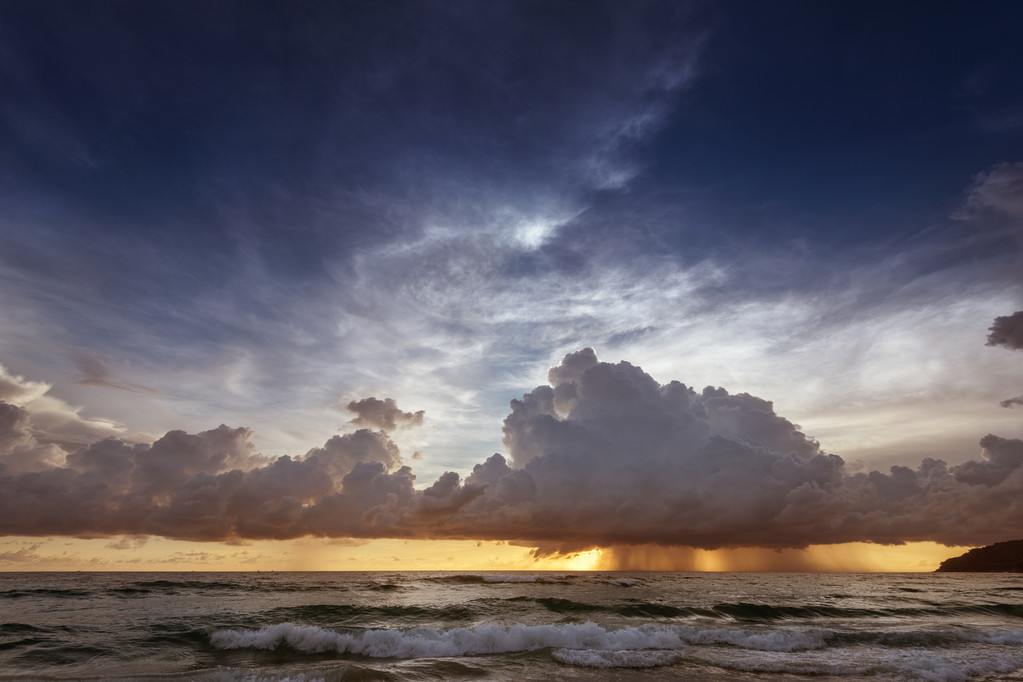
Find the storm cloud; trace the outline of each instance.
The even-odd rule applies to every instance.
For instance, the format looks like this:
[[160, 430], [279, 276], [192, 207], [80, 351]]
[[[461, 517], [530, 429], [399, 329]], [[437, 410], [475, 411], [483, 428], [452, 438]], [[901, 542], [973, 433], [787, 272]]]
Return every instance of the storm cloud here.
[[41, 446], [32, 437], [31, 413], [8, 403], [0, 404], [0, 531], [8, 535], [149, 536], [212, 541], [301, 537], [501, 539], [530, 544], [541, 553], [569, 552], [596, 546], [648, 544], [708, 548], [743, 546], [790, 547], [858, 541], [889, 543], [932, 540], [948, 544], [982, 544], [1019, 536], [1023, 528], [1023, 441], [988, 435], [980, 440], [982, 457], [954, 466], [930, 457], [915, 468], [896, 466], [886, 472], [852, 473], [838, 455], [827, 453], [792, 422], [775, 413], [771, 401], [710, 386], [698, 391], [675, 380], [662, 385], [636, 365], [601, 362], [591, 348], [568, 354], [549, 374], [549, 382], [512, 401], [504, 426], [505, 455], [495, 454], [476, 465], [465, 478], [450, 471], [423, 489], [386, 431], [363, 428], [335, 437], [300, 457], [264, 458], [254, 451], [251, 430], [224, 426], [196, 434], [173, 430], [149, 445], [107, 438], [76, 450], [59, 463], [38, 456], [26, 467], [23, 454]]

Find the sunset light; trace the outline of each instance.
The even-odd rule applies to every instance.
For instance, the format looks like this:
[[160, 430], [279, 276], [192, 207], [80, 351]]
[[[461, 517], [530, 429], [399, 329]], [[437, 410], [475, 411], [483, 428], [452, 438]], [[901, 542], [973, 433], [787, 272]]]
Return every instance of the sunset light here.
[[332, 0], [5, 0], [0, 13], [0, 680], [592, 680], [1019, 680], [1023, 667], [1023, 201], [1023, 2], [874, 3], [848, 0]]

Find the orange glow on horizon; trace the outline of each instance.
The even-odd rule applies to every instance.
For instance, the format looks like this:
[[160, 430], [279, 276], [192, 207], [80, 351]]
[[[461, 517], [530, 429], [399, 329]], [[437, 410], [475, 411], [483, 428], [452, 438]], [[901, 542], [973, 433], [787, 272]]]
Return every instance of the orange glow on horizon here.
[[883, 545], [860, 542], [831, 545], [816, 545], [801, 549], [735, 548], [708, 550], [679, 547], [663, 547], [651, 545], [618, 546], [607, 549], [598, 563], [599, 570], [645, 571], [745, 572], [927, 572], [934, 571], [943, 560], [967, 552], [971, 547], [950, 547], [932, 542], [915, 542], [902, 545]]
[[441, 571], [678, 571], [717, 572], [772, 571], [845, 572], [932, 572], [944, 559], [964, 553], [970, 547], [949, 547], [928, 541], [895, 546], [860, 543], [812, 546], [803, 550], [790, 549], [738, 548], [711, 550], [647, 545], [595, 548], [565, 555], [534, 557], [531, 547], [491, 541], [415, 540], [333, 540], [310, 538], [286, 541], [257, 541], [236, 544], [191, 542], [152, 538], [97, 539], [8, 537], [0, 539], [0, 571], [399, 571], [418, 570]]

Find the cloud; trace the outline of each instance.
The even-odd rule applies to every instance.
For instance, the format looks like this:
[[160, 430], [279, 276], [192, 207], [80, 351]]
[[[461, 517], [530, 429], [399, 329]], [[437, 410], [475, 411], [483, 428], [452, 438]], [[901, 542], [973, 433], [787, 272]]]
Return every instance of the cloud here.
[[56, 445], [39, 442], [33, 432], [28, 411], [16, 405], [0, 401], [0, 473], [7, 471], [26, 471], [46, 468], [63, 463], [66, 453]]
[[[110, 420], [82, 417], [79, 408], [49, 394], [50, 384], [28, 380], [9, 372], [4, 366], [0, 364], [0, 401], [23, 411], [32, 418], [24, 423], [25, 433], [30, 436], [35, 445], [41, 447], [51, 445], [70, 450], [109, 436], [122, 436], [126, 430], [124, 426]], [[53, 449], [50, 454], [42, 457], [43, 462], [63, 458], [63, 454], [52, 454], [58, 451]], [[5, 447], [0, 440], [0, 448]]]
[[[706, 180], [677, 178], [656, 190], [644, 183], [665, 170], [648, 151], [685, 143], [674, 126], [690, 117], [688, 88], [718, 67], [700, 59], [700, 16], [664, 23], [665, 3], [635, 12], [615, 3], [599, 3], [584, 22], [564, 22], [562, 10], [513, 4], [442, 11], [409, 7], [410, 13], [347, 12], [344, 23], [349, 40], [337, 40], [332, 11], [311, 22], [306, 10], [253, 19], [246, 32], [205, 41], [216, 22], [167, 21], [164, 28], [198, 46], [263, 40], [287, 26], [296, 70], [269, 75], [257, 64], [221, 63], [223, 49], [193, 57], [207, 73], [190, 95], [212, 112], [202, 148], [174, 146], [182, 164], [142, 164], [113, 140], [108, 162], [135, 172], [140, 184], [204, 189], [197, 205], [190, 189], [167, 207], [110, 196], [110, 207], [128, 223], [195, 231], [195, 238], [157, 244], [146, 236], [125, 240], [107, 213], [76, 199], [96, 194], [76, 179], [71, 193], [44, 186], [47, 211], [29, 210], [4, 255], [4, 320], [25, 319], [17, 337], [5, 323], [5, 355], [60, 381], [53, 354], [35, 350], [43, 339], [62, 339], [131, 360], [135, 374], [122, 380], [103, 372], [128, 366], [79, 359], [77, 377], [92, 386], [151, 384], [176, 399], [156, 408], [141, 399], [108, 414], [127, 423], [202, 430], [222, 421], [232, 425], [259, 423], [260, 446], [274, 452], [304, 452], [321, 441], [312, 409], [332, 399], [339, 384], [360, 391], [349, 396], [392, 395], [404, 406], [430, 406], [433, 453], [444, 447], [450, 469], [497, 448], [493, 426], [514, 385], [519, 392], [526, 362], [546, 362], [588, 343], [630, 358], [661, 378], [652, 357], [670, 358], [685, 347], [732, 367], [732, 349], [763, 359], [741, 364], [747, 375], [788, 376], [762, 367], [783, 354], [761, 352], [763, 342], [781, 348], [780, 328], [807, 343], [851, 334], [806, 327], [847, 290], [848, 269], [823, 252], [802, 253], [787, 264], [737, 262], [746, 237], [726, 237], [720, 263], [695, 272], [707, 234], [731, 234], [696, 208]], [[79, 107], [75, 120], [105, 122], [114, 111], [140, 124], [152, 123], [111, 105], [147, 91], [146, 101], [181, 102], [180, 93], [160, 79], [138, 80], [137, 72], [108, 74], [91, 43], [58, 60], [105, 94]], [[128, 16], [108, 25], [85, 12], [68, 25], [92, 26], [114, 46], [134, 41]], [[692, 365], [709, 368], [692, 382], [717, 381], [783, 400], [785, 389], [756, 386], [689, 356]], [[298, 89], [312, 73], [345, 83], [308, 112]], [[811, 319], [786, 320], [764, 294], [771, 288], [811, 302]], [[232, 139], [264, 139], [260, 159], [233, 152]], [[45, 60], [26, 31], [12, 53]], [[867, 291], [864, 300], [891, 303], [897, 282], [884, 281], [885, 292]], [[114, 391], [66, 391], [85, 405]], [[188, 177], [149, 176], [153, 168], [190, 168]], [[147, 65], [172, 67], [161, 51], [142, 51]], [[813, 367], [820, 384], [868, 374], [838, 371], [825, 378]], [[439, 458], [430, 457], [415, 472], [435, 479]], [[224, 95], [240, 83], [256, 84], [241, 98]], [[216, 132], [215, 119], [245, 129]], [[96, 436], [66, 443], [71, 450], [97, 440]], [[178, 412], [179, 422], [146, 413]], [[911, 272], [900, 250], [898, 273]], [[828, 291], [826, 273], [841, 281]], [[300, 128], [302, 145], [287, 141]], [[45, 78], [31, 89], [48, 92]], [[534, 47], [523, 61], [524, 40]], [[103, 130], [135, 129], [114, 123]], [[634, 176], [649, 163], [649, 176]]]
[[226, 555], [214, 553], [197, 551], [184, 552], [186, 551], [179, 551], [164, 557], [148, 560], [153, 563], [182, 564], [196, 563], [207, 564], [223, 561]]
[[[992, 346], [1002, 346], [1016, 350], [1023, 350], [1023, 311], [1017, 311], [1010, 316], [997, 316], [989, 330], [987, 345]], [[1015, 405], [1023, 405], [1023, 395], [1002, 400], [999, 405], [1004, 408], [1009, 408]]]
[[118, 380], [116, 373], [109, 367], [100, 354], [94, 351], [81, 351], [74, 358], [75, 365], [79, 372], [77, 383], [88, 386], [102, 386], [135, 393], [144, 393], [159, 394], [159, 392], [131, 382]]
[[410, 412], [404, 412], [398, 408], [395, 400], [391, 398], [379, 399], [372, 396], [364, 399], [348, 403], [346, 409], [357, 414], [356, 418], [349, 422], [359, 427], [375, 428], [385, 431], [392, 431], [401, 426], [408, 427], [422, 425], [425, 411], [421, 410], [414, 413]]
[[46, 541], [25, 544], [19, 549], [0, 552], [0, 564], [11, 564], [9, 570], [20, 570], [27, 566], [37, 569], [42, 566], [47, 566], [59, 569], [65, 569], [70, 566], [79, 566], [86, 564], [101, 566], [108, 563], [107, 559], [95, 556], [86, 558], [76, 553], [71, 553], [65, 550], [59, 554], [45, 554], [40, 550], [45, 545]]
[[[68, 454], [65, 464], [36, 471], [5, 470], [0, 477], [0, 532], [19, 535], [156, 535], [179, 539], [221, 541], [318, 536], [342, 538], [435, 538], [508, 540], [536, 546], [539, 553], [570, 552], [595, 546], [644, 544], [704, 548], [732, 546], [789, 547], [857, 541], [892, 543], [923, 540], [974, 545], [1017, 537], [1023, 528], [1023, 441], [988, 435], [981, 440], [982, 458], [954, 466], [928, 457], [916, 469], [897, 465], [888, 472], [853, 473], [788, 420], [775, 413], [771, 401], [710, 386], [699, 392], [675, 380], [661, 385], [636, 365], [600, 362], [592, 348], [569, 354], [549, 374], [549, 382], [513, 401], [503, 429], [508, 458], [497, 453], [475, 466], [467, 478], [450, 471], [425, 488], [415, 488], [415, 476], [385, 432], [365, 429], [335, 437], [301, 457], [267, 460], [254, 452], [249, 429], [222, 426], [195, 435], [173, 430], [152, 444], [129, 444], [111, 437]], [[31, 417], [7, 406], [7, 431], [22, 439]]]
[[1023, 162], [1004, 162], [994, 166], [987, 171], [976, 175], [969, 190], [965, 209], [954, 217], [971, 217], [986, 211], [994, 211], [1018, 219], [1023, 218]]
[[37, 550], [38, 550], [42, 543], [34, 543], [23, 547], [17, 550], [0, 552], [0, 563], [6, 562], [11, 563], [35, 563], [39, 561], [41, 557]]
[[30, 381], [22, 377], [11, 374], [6, 368], [0, 365], [0, 400], [20, 405], [26, 404], [42, 398], [51, 387], [46, 383]]
[[997, 317], [989, 329], [990, 333], [987, 338], [987, 345], [992, 346], [1001, 345], [1014, 350], [1023, 350], [1023, 311], [1017, 311], [1011, 315]]
[[105, 545], [106, 548], [120, 550], [129, 550], [141, 548], [147, 544], [150, 536], [142, 535], [136, 535], [134, 536], [123, 536], [118, 540]]

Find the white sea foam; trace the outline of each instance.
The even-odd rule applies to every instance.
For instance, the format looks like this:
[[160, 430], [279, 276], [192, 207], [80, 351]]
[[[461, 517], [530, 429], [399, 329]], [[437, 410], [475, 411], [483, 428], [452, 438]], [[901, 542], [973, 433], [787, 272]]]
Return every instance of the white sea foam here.
[[[427, 628], [404, 630], [377, 629], [352, 634], [316, 627], [283, 623], [258, 630], [221, 630], [210, 635], [213, 646], [223, 649], [274, 649], [282, 645], [307, 654], [333, 651], [374, 657], [406, 659], [510, 653], [555, 648], [554, 658], [562, 663], [606, 667], [636, 667], [667, 664], [677, 653], [692, 647], [726, 647], [733, 664], [738, 668], [780, 672], [815, 671], [819, 664], [835, 673], [835, 667], [824, 663], [835, 649], [828, 644], [832, 631], [812, 629], [778, 629], [766, 630], [706, 629], [688, 625], [662, 625], [648, 624], [636, 627], [608, 628], [594, 623], [546, 625], [484, 625], [446, 630]], [[1002, 654], [976, 657], [954, 664], [944, 651], [923, 657], [918, 649], [913, 658], [897, 660], [899, 655], [889, 647], [869, 649], [888, 653], [857, 663], [882, 671], [908, 671], [913, 678], [951, 681], [984, 672], [1003, 672], [1023, 665], [1023, 652], [1016, 647], [1023, 642], [1023, 630], [985, 632], [955, 631], [942, 633], [950, 639], [982, 646], [1008, 649]], [[843, 665], [852, 662], [846, 654]]]
[[763, 651], [794, 651], [825, 647], [824, 631], [778, 630], [757, 632], [648, 624], [636, 627], [608, 628], [593, 623], [550, 625], [485, 625], [447, 630], [424, 628], [405, 630], [369, 630], [356, 635], [316, 627], [282, 623], [259, 630], [220, 630], [211, 635], [211, 644], [222, 649], [273, 649], [282, 645], [305, 653], [333, 651], [385, 658], [413, 658], [489, 654], [529, 651], [548, 647], [610, 651], [635, 650], [678, 650], [690, 645], [728, 645]]
[[385, 658], [411, 658], [489, 654], [528, 651], [550, 647], [569, 649], [619, 650], [638, 649], [677, 649], [686, 645], [680, 633], [673, 628], [649, 625], [616, 629], [608, 629], [593, 623], [556, 625], [482, 625], [472, 628], [458, 628], [447, 630], [424, 628], [409, 630], [369, 630], [357, 635], [337, 632], [323, 628], [282, 623], [259, 630], [220, 630], [211, 635], [211, 644], [222, 649], [273, 649], [282, 645], [304, 652], [318, 652], [333, 651]]
[[1001, 645], [1016, 645], [1023, 644], [1023, 630], [1004, 630], [1006, 631], [983, 632], [973, 632], [965, 631], [960, 634], [961, 638], [965, 640], [981, 643]]
[[603, 668], [642, 668], [669, 665], [677, 661], [682, 655], [680, 651], [660, 650], [616, 650], [572, 649], [559, 649], [552, 652], [552, 657], [559, 662], [576, 666]]
[[188, 679], [192, 682], [325, 682], [332, 677], [336, 677], [336, 673], [331, 675], [312, 673], [308, 674], [298, 673], [288, 673], [278, 670], [257, 671], [247, 670], [221, 670], [223, 671], [192, 673]]

